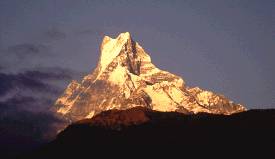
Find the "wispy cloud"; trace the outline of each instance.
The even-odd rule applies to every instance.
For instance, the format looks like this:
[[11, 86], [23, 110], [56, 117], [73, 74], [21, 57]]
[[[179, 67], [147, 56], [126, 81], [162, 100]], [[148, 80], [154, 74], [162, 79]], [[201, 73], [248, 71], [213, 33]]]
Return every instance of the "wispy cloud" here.
[[[53, 114], [49, 110], [52, 106], [56, 98], [64, 89], [53, 84], [51, 81], [70, 81], [71, 79], [72, 70], [54, 67], [56, 68], [44, 68], [29, 70], [17, 73], [0, 73], [0, 131], [0, 141], [0, 148], [10, 149], [7, 147], [1, 147], [4, 144], [10, 146], [14, 144], [10, 142], [11, 140], [15, 142], [20, 146], [37, 143], [54, 136], [57, 130], [64, 125], [64, 121], [59, 119]], [[28, 143], [21, 142], [26, 139]], [[31, 141], [30, 139], [35, 139], [35, 141]]]
[[[18, 97], [31, 97], [37, 100], [41, 100], [41, 97], [46, 98], [51, 101], [56, 100], [57, 96], [61, 94], [64, 88], [59, 85], [59, 81], [66, 84], [72, 80], [73, 76], [77, 75], [76, 71], [71, 70], [57, 67], [51, 67], [49, 68], [42, 68], [16, 73], [6, 73], [0, 72], [0, 101], [5, 101], [13, 99], [18, 99]], [[22, 108], [25, 107], [26, 103], [22, 102]], [[29, 110], [30, 109], [37, 109], [30, 106]], [[47, 108], [50, 106], [46, 105], [43, 107]], [[29, 103], [26, 104], [29, 105]]]
[[[0, 150], [3, 142], [8, 142], [12, 139], [18, 138], [24, 140], [24, 138], [31, 139], [35, 138], [38, 142], [43, 138], [50, 133], [54, 133], [56, 129], [51, 126], [55, 125], [64, 124], [49, 111], [57, 97], [63, 92], [65, 86], [73, 79], [79, 78], [82, 74], [81, 72], [65, 68], [53, 62], [55, 60], [55, 56], [53, 56], [53, 47], [52, 41], [59, 40], [66, 38], [67, 36], [66, 32], [60, 30], [55, 28], [53, 28], [41, 33], [42, 37], [34, 43], [29, 41], [3, 47], [0, 48], [1, 55], [0, 62], [0, 130], [6, 130], [4, 131], [0, 131]], [[12, 145], [12, 143], [8, 143], [4, 145]]]
[[10, 46], [5, 50], [5, 54], [11, 55], [15, 55], [15, 57], [19, 58], [23, 58], [35, 56], [39, 56], [47, 54], [51, 51], [50, 50], [49, 46], [42, 44], [28, 43], [24, 43], [22, 44], [18, 44]]
[[79, 30], [75, 32], [75, 34], [80, 35], [96, 36], [104, 36], [104, 32], [103, 29], [97, 28], [88, 28], [80, 30]]
[[5, 94], [14, 89], [18, 90], [19, 91], [23, 90], [25, 91], [30, 90], [34, 92], [37, 91], [41, 92], [45, 92], [54, 93], [58, 91], [53, 88], [53, 87], [46, 82], [44, 81], [50, 78], [51, 79], [58, 79], [59, 81], [61, 75], [59, 75], [47, 73], [36, 71], [27, 71], [25, 72], [16, 74], [12, 74], [0, 73], [0, 96]]
[[68, 36], [67, 35], [64, 31], [59, 30], [61, 29], [56, 28], [52, 28], [44, 32], [44, 35], [46, 39], [51, 40], [57, 40], [64, 39]]

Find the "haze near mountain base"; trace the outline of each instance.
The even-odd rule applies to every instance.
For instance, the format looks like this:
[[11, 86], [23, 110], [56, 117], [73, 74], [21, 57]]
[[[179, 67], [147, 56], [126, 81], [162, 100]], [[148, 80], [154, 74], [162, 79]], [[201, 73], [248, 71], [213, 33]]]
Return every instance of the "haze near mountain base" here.
[[76, 121], [86, 118], [90, 118], [103, 111], [114, 109], [122, 110], [140, 106], [159, 111], [172, 111], [181, 112], [187, 114], [191, 114], [201, 112], [216, 114], [223, 114], [228, 115], [234, 113], [245, 111], [245, 107], [239, 104], [236, 104], [222, 95], [200, 89], [199, 87], [191, 88], [187, 87], [183, 79], [176, 75], [159, 69], [151, 62], [151, 58], [139, 44], [132, 39], [129, 32], [122, 33], [115, 39], [105, 36], [100, 48], [101, 54], [97, 66], [93, 72], [84, 77], [80, 84], [76, 81], [72, 81], [62, 95], [57, 99], [54, 107], [56, 112], [72, 121]]

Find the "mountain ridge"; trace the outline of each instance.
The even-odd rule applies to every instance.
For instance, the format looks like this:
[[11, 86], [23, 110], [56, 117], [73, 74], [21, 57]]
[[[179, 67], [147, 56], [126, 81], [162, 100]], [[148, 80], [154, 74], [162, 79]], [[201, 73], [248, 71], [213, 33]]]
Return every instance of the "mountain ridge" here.
[[275, 140], [274, 134], [275, 132], [275, 110], [250, 110], [229, 115], [201, 113], [188, 115], [177, 112], [162, 112], [143, 107], [137, 107], [124, 110], [110, 110], [99, 113], [92, 118], [75, 122], [58, 134], [55, 140], [21, 158], [57, 158], [57, 156], [64, 158], [78, 158], [82, 156], [86, 158], [90, 156], [102, 158], [112, 157], [127, 158], [138, 155], [145, 156], [150, 155], [163, 157], [162, 154], [167, 153], [168, 157], [172, 155], [186, 157], [186, 155], [207, 157], [219, 157], [224, 156], [237, 158], [241, 155], [245, 157], [266, 156], [275, 156], [274, 152]]

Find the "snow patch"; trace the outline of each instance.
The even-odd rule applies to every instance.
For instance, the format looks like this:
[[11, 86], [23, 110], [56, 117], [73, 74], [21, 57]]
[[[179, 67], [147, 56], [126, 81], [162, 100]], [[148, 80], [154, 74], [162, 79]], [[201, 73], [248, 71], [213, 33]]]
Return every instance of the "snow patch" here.
[[165, 92], [162, 88], [157, 88], [153, 86], [147, 86], [144, 90], [150, 97], [152, 100], [152, 105], [154, 110], [163, 111], [174, 111], [176, 108], [175, 104]]
[[118, 66], [111, 72], [110, 73], [108, 80], [109, 81], [113, 83], [113, 84], [120, 85], [124, 84], [127, 78], [127, 69], [118, 64]]
[[95, 112], [96, 111], [92, 111], [84, 118], [92, 118], [94, 116]]

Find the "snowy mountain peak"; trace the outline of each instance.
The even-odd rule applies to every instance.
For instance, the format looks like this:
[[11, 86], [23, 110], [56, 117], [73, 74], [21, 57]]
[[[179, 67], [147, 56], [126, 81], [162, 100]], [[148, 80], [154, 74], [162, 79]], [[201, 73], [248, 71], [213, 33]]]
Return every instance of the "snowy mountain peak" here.
[[[101, 53], [104, 48], [109, 48], [107, 47], [118, 45], [118, 44], [121, 45], [125, 44], [127, 41], [131, 41], [131, 36], [129, 32], [124, 32], [126, 33], [122, 33], [120, 34], [114, 39], [108, 36], [104, 36], [101, 46]], [[105, 44], [110, 44], [108, 45], [107, 45]], [[110, 41], [111, 43], [109, 43]], [[113, 45], [109, 45], [111, 44]]]
[[[101, 53], [99, 62], [98, 66], [101, 74], [114, 59], [124, 50], [130, 49], [132, 50], [134, 46], [134, 42], [131, 39], [130, 33], [128, 32], [124, 32], [126, 33], [121, 33], [117, 38], [113, 39], [107, 36], [104, 37], [101, 46]], [[126, 52], [125, 50], [124, 52]]]
[[118, 37], [118, 39], [130, 40], [131, 38], [131, 36], [129, 32], [123, 32], [125, 33], [120, 33]]
[[56, 112], [68, 118], [73, 121], [85, 118], [90, 118], [103, 111], [111, 109], [127, 109], [138, 106], [146, 107], [154, 110], [163, 111], [176, 111], [184, 113], [193, 113], [204, 112], [218, 114], [230, 114], [246, 110], [243, 106], [235, 103], [221, 95], [216, 94], [210, 91], [206, 91], [199, 88], [189, 88], [185, 86], [184, 80], [180, 77], [169, 72], [158, 69], [151, 61], [150, 57], [140, 45], [132, 39], [129, 31], [121, 34], [114, 39], [107, 36], [104, 37], [101, 46], [101, 52], [98, 64], [94, 71], [83, 78], [82, 82], [73, 81], [66, 89], [61, 97], [57, 99], [55, 106]]

